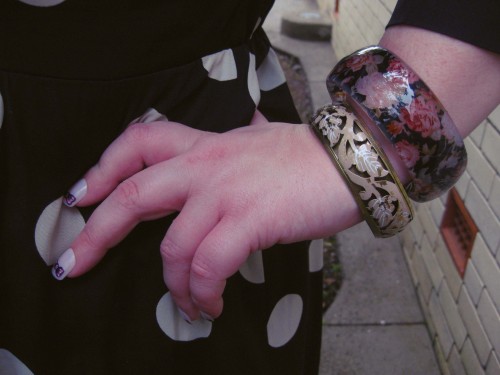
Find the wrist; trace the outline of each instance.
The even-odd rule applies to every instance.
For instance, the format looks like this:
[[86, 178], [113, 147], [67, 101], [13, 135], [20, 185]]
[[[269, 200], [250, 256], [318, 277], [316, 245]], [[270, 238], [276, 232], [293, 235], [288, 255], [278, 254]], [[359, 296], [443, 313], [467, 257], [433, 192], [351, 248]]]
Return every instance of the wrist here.
[[362, 215], [376, 237], [390, 237], [403, 230], [414, 216], [412, 206], [406, 193], [386, 154], [366, 126], [353, 112], [351, 107], [347, 104], [333, 104], [324, 106], [315, 113], [311, 120], [312, 127], [335, 165], [340, 173], [359, 207]]
[[306, 151], [305, 155], [310, 161], [305, 172], [309, 177], [311, 183], [321, 188], [321, 191], [315, 199], [321, 199], [325, 214], [324, 213], [326, 228], [322, 233], [318, 233], [313, 236], [316, 238], [325, 237], [332, 234], [340, 232], [362, 221], [363, 219], [360, 209], [345, 180], [328, 155], [322, 142], [315, 134], [313, 129], [308, 125], [301, 125], [301, 143]]

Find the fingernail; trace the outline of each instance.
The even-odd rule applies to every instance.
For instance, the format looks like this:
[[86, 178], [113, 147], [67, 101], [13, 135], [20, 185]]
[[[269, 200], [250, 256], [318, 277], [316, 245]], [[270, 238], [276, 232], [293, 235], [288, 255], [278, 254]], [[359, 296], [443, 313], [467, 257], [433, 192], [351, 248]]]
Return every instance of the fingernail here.
[[184, 311], [179, 308], [178, 309], [178, 310], [182, 317], [188, 324], [192, 324], [192, 320], [189, 317]]
[[87, 191], [87, 184], [85, 179], [81, 179], [71, 187], [64, 197], [63, 201], [66, 206], [71, 207], [75, 206], [85, 195]]
[[74, 251], [70, 248], [63, 253], [55, 264], [52, 268], [52, 276], [58, 280], [63, 280], [74, 267], [76, 262], [75, 257]]
[[215, 319], [213, 317], [206, 313], [202, 311], [200, 311], [200, 316], [204, 319], [208, 321], [213, 322]]

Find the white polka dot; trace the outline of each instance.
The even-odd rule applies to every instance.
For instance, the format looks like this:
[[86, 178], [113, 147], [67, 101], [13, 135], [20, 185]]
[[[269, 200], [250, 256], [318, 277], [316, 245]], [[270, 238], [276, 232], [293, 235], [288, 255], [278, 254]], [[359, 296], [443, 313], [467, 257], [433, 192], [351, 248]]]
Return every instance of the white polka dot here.
[[183, 319], [171, 297], [168, 291], [160, 300], [157, 306], [156, 313], [157, 321], [161, 329], [167, 336], [176, 341], [191, 341], [196, 339], [208, 337], [210, 335], [212, 327], [212, 323], [206, 320], [202, 319], [194, 321], [190, 324]]
[[168, 119], [164, 114], [160, 113], [155, 109], [154, 108], [150, 108], [144, 112], [141, 116], [133, 120], [129, 125], [131, 125], [137, 123], [148, 123], [158, 121], [168, 121]]
[[258, 80], [260, 89], [264, 91], [269, 91], [281, 85], [286, 82], [285, 76], [280, 64], [278, 57], [275, 52], [271, 47], [266, 57], [262, 63], [259, 67], [257, 71]]
[[263, 261], [262, 251], [258, 251], [253, 253], [249, 256], [244, 264], [240, 267], [239, 271], [242, 276], [248, 281], [256, 284], [260, 284], [265, 282]]
[[209, 77], [215, 80], [221, 81], [225, 81], [232, 80], [237, 78], [237, 71], [236, 64], [233, 52], [230, 48], [222, 51], [206, 56], [202, 58], [203, 67], [207, 70]]
[[35, 6], [44, 7], [48, 7], [57, 5], [62, 3], [66, 0], [18, 0], [26, 4]]
[[312, 240], [309, 247], [309, 272], [315, 272], [320, 271], [323, 267], [324, 240], [322, 239]]
[[10, 352], [4, 349], [0, 349], [0, 374], [11, 375], [33, 375], [33, 372], [28, 369], [19, 359]]
[[261, 93], [260, 92], [259, 83], [256, 70], [255, 68], [256, 64], [255, 61], [255, 57], [254, 55], [250, 53], [249, 65], [248, 78], [248, 87], [250, 95], [254, 102], [257, 107], [260, 101], [260, 97]]
[[0, 129], [2, 128], [4, 113], [4, 106], [3, 99], [1, 93], [0, 94]]
[[268, 342], [271, 347], [280, 347], [286, 344], [295, 335], [301, 319], [303, 308], [303, 302], [301, 297], [296, 294], [289, 294], [280, 299], [274, 308], [270, 316], [267, 326]]
[[47, 265], [54, 264], [62, 253], [67, 250], [73, 241], [85, 226], [85, 222], [81, 214], [77, 208], [69, 208], [63, 204], [63, 198], [61, 197], [50, 204], [44, 209], [37, 222], [35, 230], [35, 241], [38, 252]]

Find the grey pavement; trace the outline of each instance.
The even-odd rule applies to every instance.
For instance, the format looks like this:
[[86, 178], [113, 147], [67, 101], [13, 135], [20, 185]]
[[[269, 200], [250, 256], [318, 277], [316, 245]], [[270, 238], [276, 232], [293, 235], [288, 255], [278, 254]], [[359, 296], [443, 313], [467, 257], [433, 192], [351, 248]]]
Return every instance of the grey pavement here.
[[[335, 300], [323, 317], [323, 331], [320, 375], [439, 375], [440, 371], [434, 353], [431, 339], [424, 320], [398, 238], [384, 239], [375, 239], [367, 225], [363, 223], [341, 233], [336, 236], [340, 261], [344, 272], [342, 286]], [[304, 40], [289, 37], [281, 32], [281, 21], [288, 13], [317, 12], [314, 0], [276, 0], [275, 5], [264, 25], [272, 44], [276, 47], [299, 58], [309, 81], [313, 104], [317, 108], [330, 101], [325, 84], [325, 79], [335, 63], [334, 53], [329, 42]]]
[[324, 316], [320, 375], [439, 375], [440, 371], [432, 346], [432, 342], [423, 317], [398, 238], [384, 239], [375, 239], [367, 225], [362, 223], [337, 235], [339, 257], [344, 273], [343, 283], [336, 298]]

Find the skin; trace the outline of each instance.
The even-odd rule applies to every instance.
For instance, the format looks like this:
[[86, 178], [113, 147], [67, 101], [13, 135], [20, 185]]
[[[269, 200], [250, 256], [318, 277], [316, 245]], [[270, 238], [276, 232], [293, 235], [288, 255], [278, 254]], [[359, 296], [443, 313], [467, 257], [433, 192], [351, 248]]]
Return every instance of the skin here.
[[[175, 212], [181, 212], [167, 232], [160, 248], [163, 261], [164, 280], [179, 308], [193, 320], [199, 318], [201, 313], [216, 319], [224, 309], [222, 296], [227, 278], [234, 274], [250, 253], [276, 244], [323, 237], [337, 233], [361, 221], [361, 216], [355, 201], [324, 149], [308, 126], [268, 122], [257, 112], [250, 126], [221, 134], [203, 132], [175, 123], [134, 124], [109, 146], [98, 163], [84, 176], [88, 185], [87, 195], [77, 205], [85, 206], [102, 201], [72, 245], [77, 262], [68, 277], [77, 277], [88, 271], [104, 257], [108, 250], [122, 240], [139, 221], [153, 220]], [[408, 63], [417, 72], [439, 97], [463, 136], [468, 135], [500, 102], [500, 56], [436, 33], [405, 26], [397, 26], [387, 30], [380, 43]], [[389, 155], [398, 170], [402, 169], [397, 157]]]

